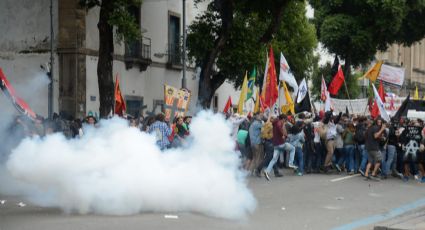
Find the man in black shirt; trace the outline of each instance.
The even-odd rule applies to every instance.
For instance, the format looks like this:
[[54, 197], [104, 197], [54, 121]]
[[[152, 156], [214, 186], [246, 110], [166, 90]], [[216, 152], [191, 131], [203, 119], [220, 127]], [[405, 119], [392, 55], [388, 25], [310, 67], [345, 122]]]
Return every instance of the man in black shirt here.
[[[368, 162], [365, 173], [365, 177], [369, 179], [380, 180], [377, 176], [377, 172], [381, 164], [382, 160], [382, 155], [379, 149], [379, 146], [380, 140], [384, 132], [386, 127], [383, 123], [382, 119], [378, 117], [374, 125], [369, 128], [366, 132], [365, 146], [368, 153]], [[369, 177], [369, 172], [371, 168], [373, 163], [374, 163], [374, 167], [372, 171], [372, 175], [370, 176]]]

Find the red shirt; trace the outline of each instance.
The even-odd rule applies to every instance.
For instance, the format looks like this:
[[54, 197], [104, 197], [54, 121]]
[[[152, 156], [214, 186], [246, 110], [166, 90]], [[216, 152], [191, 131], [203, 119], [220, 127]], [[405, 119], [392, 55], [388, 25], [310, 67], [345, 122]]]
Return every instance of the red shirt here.
[[284, 144], [283, 131], [283, 121], [281, 120], [275, 120], [273, 123], [273, 134], [272, 143], [276, 146], [283, 144]]

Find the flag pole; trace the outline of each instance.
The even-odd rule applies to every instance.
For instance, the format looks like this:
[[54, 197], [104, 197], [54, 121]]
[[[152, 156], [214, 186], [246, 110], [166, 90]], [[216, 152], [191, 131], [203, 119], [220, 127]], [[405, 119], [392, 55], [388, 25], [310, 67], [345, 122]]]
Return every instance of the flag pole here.
[[354, 110], [352, 106], [351, 99], [349, 94], [347, 85], [344, 77], [344, 85], [346, 90], [347, 96], [348, 97], [350, 106], [352, 110], [352, 114], [354, 114]]

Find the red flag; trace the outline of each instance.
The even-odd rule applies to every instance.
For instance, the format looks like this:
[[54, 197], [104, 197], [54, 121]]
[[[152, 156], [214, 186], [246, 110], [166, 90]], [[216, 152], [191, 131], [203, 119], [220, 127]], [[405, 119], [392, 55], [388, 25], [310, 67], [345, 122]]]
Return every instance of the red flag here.
[[387, 102], [386, 101], [385, 98], [385, 94], [384, 87], [382, 81], [380, 81], [380, 84], [378, 90], [379, 95], [383, 103]]
[[230, 95], [223, 110], [223, 113], [228, 113], [228, 111], [232, 106], [232, 101]]
[[114, 94], [115, 100], [115, 114], [119, 114], [117, 115], [122, 116], [125, 114], [126, 106], [125, 102], [120, 90], [118, 74], [116, 75], [115, 90]]
[[340, 88], [344, 82], [345, 81], [343, 72], [340, 64], [338, 67], [338, 70], [329, 86], [328, 90], [331, 95], [336, 95], [338, 92]]
[[376, 100], [374, 100], [373, 104], [370, 111], [371, 115], [372, 118], [374, 119], [378, 117], [380, 113], [379, 110], [378, 105]]
[[10, 83], [4, 74], [1, 68], [0, 69], [0, 87], [3, 91], [9, 98], [10, 99], [17, 110], [22, 113], [29, 117], [30, 119], [34, 120], [38, 117], [37, 116], [36, 114], [22, 98], [18, 97], [15, 90]]
[[270, 46], [269, 59], [269, 63], [267, 71], [267, 76], [265, 86], [265, 91], [262, 93], [264, 106], [267, 108], [269, 108], [273, 107], [276, 102], [278, 98], [278, 89], [276, 72], [275, 65], [274, 56], [272, 46]]

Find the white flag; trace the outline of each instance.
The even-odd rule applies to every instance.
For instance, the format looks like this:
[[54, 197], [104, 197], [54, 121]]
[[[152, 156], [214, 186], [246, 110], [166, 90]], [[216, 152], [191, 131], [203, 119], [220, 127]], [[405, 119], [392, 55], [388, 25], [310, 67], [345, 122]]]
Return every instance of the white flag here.
[[300, 84], [298, 90], [297, 104], [298, 103], [299, 103], [304, 99], [307, 94], [308, 90], [307, 85], [305, 79], [305, 77]]
[[280, 69], [279, 80], [287, 82], [289, 86], [290, 86], [294, 89], [294, 93], [295, 95], [298, 91], [298, 85], [295, 78], [293, 74], [291, 73], [290, 68], [284, 56], [281, 51], [280, 64]]
[[325, 112], [330, 111], [331, 111], [332, 107], [331, 103], [331, 99], [330, 95], [328, 91], [325, 92], [326, 97], [325, 104]]
[[375, 87], [374, 84], [372, 84], [375, 97], [375, 103], [377, 103], [380, 113], [380, 117], [381, 115], [382, 119], [388, 122], [390, 121], [390, 118], [387, 112], [386, 111], [383, 103], [380, 96]]
[[262, 93], [264, 93], [266, 89], [267, 81], [267, 75], [269, 64], [269, 59], [268, 54], [267, 52], [267, 57], [266, 62], [264, 75], [263, 80]]

